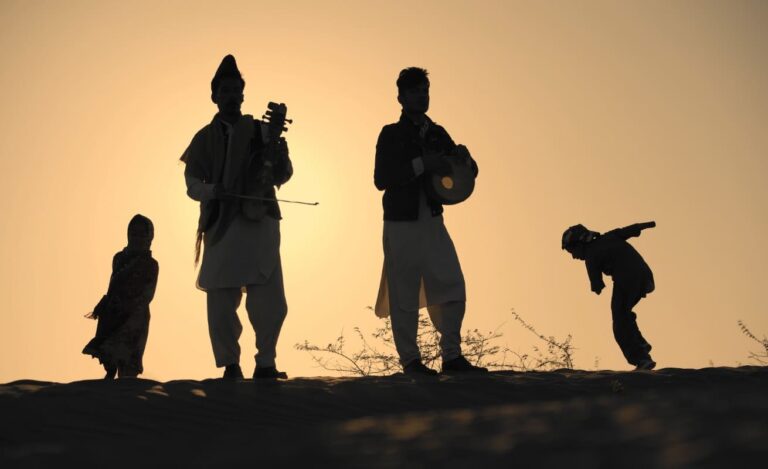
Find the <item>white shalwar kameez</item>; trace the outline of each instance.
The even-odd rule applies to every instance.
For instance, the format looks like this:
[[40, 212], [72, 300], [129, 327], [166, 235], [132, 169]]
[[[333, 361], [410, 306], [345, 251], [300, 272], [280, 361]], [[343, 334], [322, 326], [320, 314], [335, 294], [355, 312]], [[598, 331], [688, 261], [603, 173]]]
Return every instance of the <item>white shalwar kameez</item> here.
[[419, 218], [414, 221], [384, 221], [383, 237], [384, 263], [379, 291], [375, 309], [377, 315], [381, 317], [391, 316], [394, 339], [401, 363], [405, 365], [422, 357], [417, 345], [418, 309], [426, 306], [432, 322], [441, 336], [440, 344], [444, 363], [461, 356], [460, 331], [464, 315], [466, 298], [464, 278], [454, 245], [444, 224], [443, 215], [433, 216], [422, 189], [420, 196]]
[[[208, 325], [216, 366], [220, 367], [239, 363], [240, 351], [238, 340], [243, 329], [236, 312], [241, 301], [242, 293], [246, 293], [246, 308], [249, 319], [255, 331], [257, 352], [255, 358], [258, 367], [274, 367], [278, 337], [288, 310], [284, 293], [280, 253], [280, 234], [279, 221], [267, 215], [260, 221], [248, 220], [239, 212], [216, 243], [209, 245], [207, 235], [203, 238], [204, 251], [197, 286], [207, 292]], [[213, 199], [213, 184], [206, 184], [194, 177], [186, 176], [188, 195], [195, 200], [201, 201]], [[229, 142], [224, 169], [225, 176], [232, 170], [230, 150], [238, 145], [233, 145], [233, 132], [230, 124], [224, 123], [229, 129]], [[215, 234], [217, 226], [208, 231]], [[215, 223], [223, 223], [221, 216]]]

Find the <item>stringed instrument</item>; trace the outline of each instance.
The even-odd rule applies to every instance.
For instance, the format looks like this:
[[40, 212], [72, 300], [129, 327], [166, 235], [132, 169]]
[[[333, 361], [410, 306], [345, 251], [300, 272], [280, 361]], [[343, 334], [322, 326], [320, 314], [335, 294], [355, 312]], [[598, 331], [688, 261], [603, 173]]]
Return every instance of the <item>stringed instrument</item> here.
[[[279, 159], [284, 157], [282, 147], [286, 146], [282, 133], [288, 130], [286, 125], [292, 123], [292, 119], [287, 119], [287, 106], [283, 103], [269, 102], [266, 111], [262, 117], [263, 121], [267, 126], [266, 141], [260, 157], [253, 155], [247, 169], [245, 184], [245, 192], [237, 197], [240, 197], [241, 213], [248, 219], [254, 221], [261, 221], [266, 214], [267, 208], [266, 202], [275, 200], [269, 192], [274, 185], [274, 167], [279, 163]], [[261, 129], [257, 128], [257, 134], [256, 138], [260, 138]]]
[[457, 145], [450, 153], [444, 155], [443, 157], [451, 170], [449, 175], [443, 175], [432, 173], [426, 174], [425, 192], [429, 198], [444, 205], [453, 205], [464, 201], [473, 193], [475, 185], [475, 177], [469, 153], [465, 146], [461, 145]]

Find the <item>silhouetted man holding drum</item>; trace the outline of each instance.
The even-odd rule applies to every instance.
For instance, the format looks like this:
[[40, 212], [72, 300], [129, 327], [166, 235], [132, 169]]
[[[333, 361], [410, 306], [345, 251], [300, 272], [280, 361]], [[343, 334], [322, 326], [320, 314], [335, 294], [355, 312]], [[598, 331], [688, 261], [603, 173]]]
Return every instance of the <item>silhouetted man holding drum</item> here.
[[441, 336], [442, 369], [443, 373], [460, 372], [487, 372], [487, 369], [472, 365], [462, 356], [460, 331], [465, 311], [466, 294], [464, 278], [455, 248], [443, 222], [443, 204], [455, 204], [471, 195], [478, 169], [465, 147], [456, 145], [444, 128], [432, 121], [426, 114], [429, 107], [429, 80], [425, 69], [413, 67], [402, 70], [397, 81], [398, 99], [403, 108], [400, 120], [383, 128], [377, 141], [374, 181], [377, 188], [383, 191], [384, 227], [383, 233], [384, 265], [376, 308], [377, 315], [391, 318], [394, 340], [405, 374], [433, 375], [437, 373], [423, 364], [417, 342], [418, 316], [420, 307], [427, 307], [431, 320]]

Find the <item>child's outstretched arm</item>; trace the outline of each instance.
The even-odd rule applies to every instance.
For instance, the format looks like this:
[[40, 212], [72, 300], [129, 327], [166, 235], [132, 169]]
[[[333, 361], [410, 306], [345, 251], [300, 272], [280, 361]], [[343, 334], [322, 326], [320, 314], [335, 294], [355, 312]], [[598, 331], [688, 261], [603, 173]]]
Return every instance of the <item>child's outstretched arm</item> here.
[[602, 272], [599, 266], [596, 262], [591, 259], [586, 259], [586, 265], [587, 271], [591, 286], [591, 291], [599, 295], [605, 286], [602, 277]]
[[642, 231], [642, 230], [655, 227], [656, 223], [653, 221], [648, 222], [638, 223], [621, 228], [613, 230], [609, 233], [616, 235], [622, 239], [626, 240], [632, 237], [639, 237]]

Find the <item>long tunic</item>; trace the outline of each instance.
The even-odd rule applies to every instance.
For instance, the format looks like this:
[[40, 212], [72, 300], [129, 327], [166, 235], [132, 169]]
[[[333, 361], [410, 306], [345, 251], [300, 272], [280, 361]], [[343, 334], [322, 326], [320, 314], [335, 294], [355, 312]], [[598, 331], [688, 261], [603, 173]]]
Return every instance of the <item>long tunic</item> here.
[[384, 221], [383, 240], [384, 262], [375, 310], [378, 317], [389, 317], [391, 305], [389, 301], [390, 289], [396, 289], [399, 308], [410, 311], [429, 306], [455, 301], [466, 301], [465, 282], [455, 247], [445, 226], [442, 215], [432, 216], [423, 190], [420, 199], [419, 218], [415, 221]]
[[[243, 120], [232, 126], [220, 119], [215, 120], [199, 133], [208, 136], [207, 142], [200, 142], [197, 136], [186, 152], [191, 158], [204, 161], [214, 168], [210, 175], [192, 171], [193, 166], [188, 163], [185, 178], [188, 196], [203, 203], [219, 203], [218, 214], [211, 226], [203, 227], [203, 258], [196, 286], [202, 290], [225, 288], [243, 288], [248, 285], [266, 284], [280, 261], [279, 208], [270, 212], [260, 221], [247, 220], [239, 210], [239, 200], [214, 200], [213, 188], [216, 182], [221, 183], [230, 191], [237, 194], [239, 181], [243, 178], [243, 163], [256, 152], [252, 145], [262, 142], [253, 142], [253, 132], [260, 133], [258, 129], [243, 125]], [[293, 172], [288, 158], [288, 167], [281, 172], [287, 173], [277, 182], [284, 183]], [[250, 115], [242, 119], [252, 119]]]
[[257, 222], [248, 220], [239, 215], [230, 224], [219, 241], [212, 245], [207, 244], [204, 236], [204, 249], [202, 262], [197, 282], [198, 288], [205, 290], [217, 288], [240, 288], [250, 285], [261, 285], [267, 282], [280, 261], [280, 238], [279, 221], [267, 216]]

